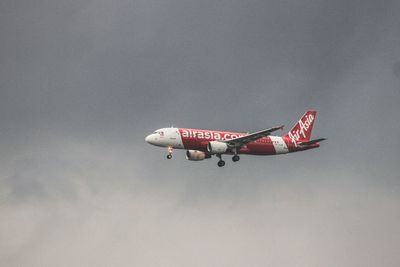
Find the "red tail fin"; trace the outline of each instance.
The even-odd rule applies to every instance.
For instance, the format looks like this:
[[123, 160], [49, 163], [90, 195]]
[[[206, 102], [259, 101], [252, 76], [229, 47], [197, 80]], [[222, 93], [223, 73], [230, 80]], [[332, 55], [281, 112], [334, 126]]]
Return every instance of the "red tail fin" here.
[[316, 118], [316, 111], [312, 110], [308, 110], [293, 127], [285, 136], [290, 138], [295, 142], [299, 141], [302, 142], [308, 141], [310, 140], [314, 122]]

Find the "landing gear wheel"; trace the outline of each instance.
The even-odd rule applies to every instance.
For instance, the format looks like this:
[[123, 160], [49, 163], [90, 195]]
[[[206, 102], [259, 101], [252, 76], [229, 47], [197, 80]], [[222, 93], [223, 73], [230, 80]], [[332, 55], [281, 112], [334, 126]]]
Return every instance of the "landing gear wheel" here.
[[219, 167], [223, 167], [225, 165], [225, 161], [221, 160], [220, 161], [219, 160], [217, 164]]
[[172, 154], [173, 150], [172, 146], [169, 146], [167, 149], [168, 153], [166, 157], [168, 158], [166, 159], [171, 159], [172, 158]]
[[241, 158], [237, 155], [235, 155], [232, 157], [232, 161], [235, 162], [239, 161], [240, 159]]

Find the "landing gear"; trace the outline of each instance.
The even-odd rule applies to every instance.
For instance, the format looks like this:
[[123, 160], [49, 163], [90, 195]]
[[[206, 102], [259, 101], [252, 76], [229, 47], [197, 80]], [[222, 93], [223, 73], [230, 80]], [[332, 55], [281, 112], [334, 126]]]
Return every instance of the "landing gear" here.
[[221, 154], [219, 154], [215, 155], [219, 158], [219, 160], [217, 164], [220, 168], [221, 167], [225, 166], [225, 161], [222, 160]]
[[232, 161], [235, 162], [239, 161], [240, 159], [241, 158], [237, 155], [235, 155], [232, 157]]
[[173, 148], [172, 147], [168, 147], [168, 153], [167, 157], [166, 155], [167, 159], [171, 159], [172, 157]]
[[239, 161], [240, 159], [240, 158], [237, 153], [237, 147], [235, 147], [234, 149], [233, 147], [234, 156], [232, 157], [232, 161], [235, 162]]

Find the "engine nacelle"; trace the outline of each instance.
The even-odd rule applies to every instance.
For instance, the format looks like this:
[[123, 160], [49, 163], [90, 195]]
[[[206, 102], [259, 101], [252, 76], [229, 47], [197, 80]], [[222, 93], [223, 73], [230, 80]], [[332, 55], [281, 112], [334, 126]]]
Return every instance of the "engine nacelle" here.
[[208, 143], [207, 150], [212, 154], [220, 154], [226, 152], [228, 149], [228, 145], [226, 143], [217, 141], [211, 141]]
[[210, 158], [211, 156], [206, 154], [206, 153], [201, 151], [195, 150], [187, 150], [186, 153], [186, 158], [187, 160], [196, 161], [204, 160], [206, 158]]

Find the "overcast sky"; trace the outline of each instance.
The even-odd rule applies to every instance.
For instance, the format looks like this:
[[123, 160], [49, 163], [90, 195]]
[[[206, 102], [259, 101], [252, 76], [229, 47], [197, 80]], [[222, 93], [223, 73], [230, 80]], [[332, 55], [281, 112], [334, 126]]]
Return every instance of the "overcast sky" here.
[[[345, 266], [400, 266], [400, 120], [400, 1], [298, 0], [279, 1], [199, 0], [2, 0], [0, 7], [0, 266]], [[194, 162], [186, 161], [183, 151], [175, 151], [173, 160], [166, 160], [166, 150], [145, 144], [144, 137], [155, 129], [170, 126], [228, 130], [247, 132], [285, 124], [287, 129], [309, 108], [318, 110], [313, 137], [328, 137], [319, 149], [273, 157], [244, 156], [235, 164], [226, 156], [226, 167], [217, 168], [217, 159]]]

